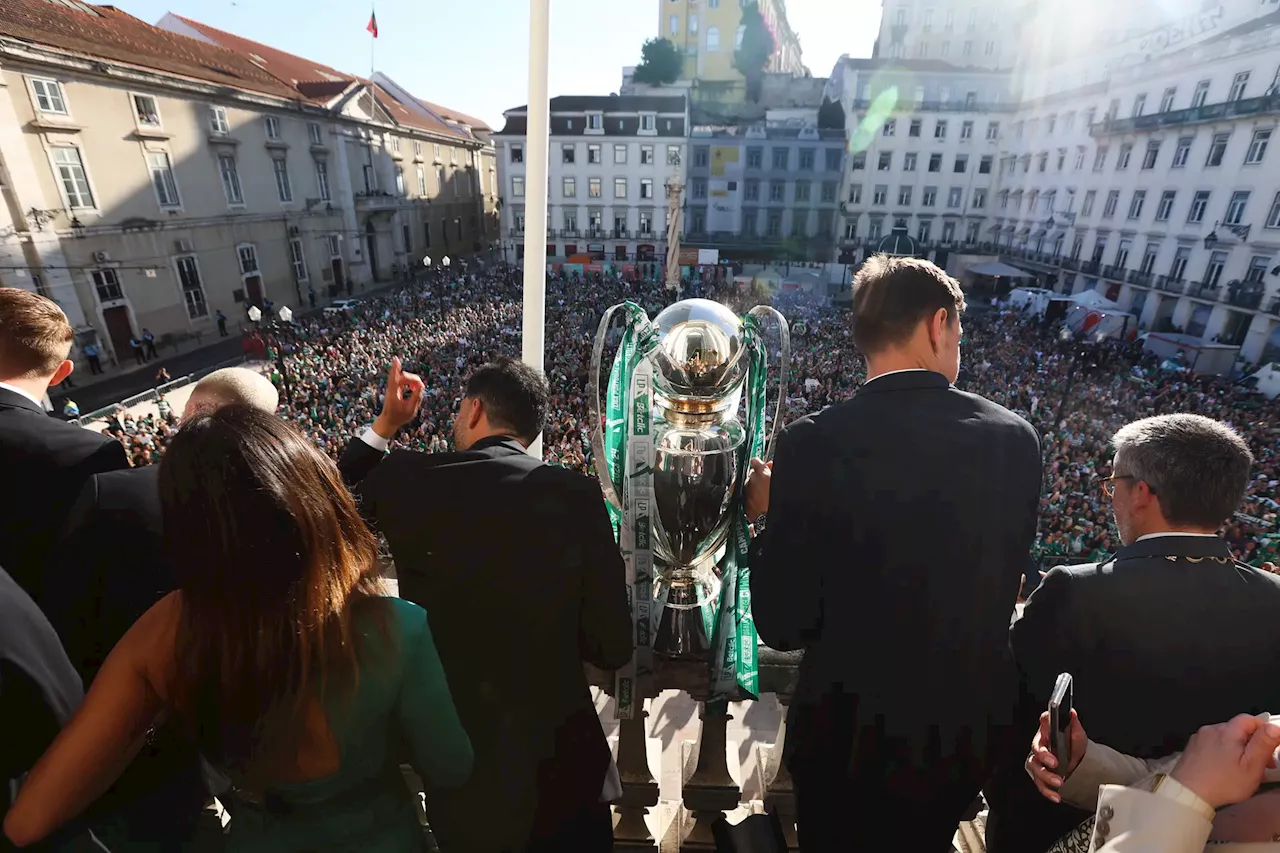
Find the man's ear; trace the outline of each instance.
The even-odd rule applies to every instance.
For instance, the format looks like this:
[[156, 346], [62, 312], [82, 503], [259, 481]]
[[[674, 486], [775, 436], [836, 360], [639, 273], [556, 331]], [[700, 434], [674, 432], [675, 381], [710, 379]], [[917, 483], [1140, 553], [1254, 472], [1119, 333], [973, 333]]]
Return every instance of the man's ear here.
[[56, 386], [66, 379], [73, 372], [75, 365], [71, 360], [64, 360], [59, 366], [52, 376], [49, 382], [50, 386]]

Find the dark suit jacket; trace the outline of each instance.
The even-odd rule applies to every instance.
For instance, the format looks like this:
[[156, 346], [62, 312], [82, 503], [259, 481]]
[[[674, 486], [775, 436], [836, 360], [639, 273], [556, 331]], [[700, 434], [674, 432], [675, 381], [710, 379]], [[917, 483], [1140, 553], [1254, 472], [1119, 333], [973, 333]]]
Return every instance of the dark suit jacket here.
[[125, 452], [121, 443], [76, 425], [47, 417], [41, 407], [19, 394], [0, 388], [0, 469], [7, 487], [0, 490], [0, 562], [32, 597], [40, 595], [41, 576], [65, 519], [85, 482], [92, 474], [129, 467]]
[[[8, 733], [0, 737], [0, 820], [9, 809], [11, 785], [29, 771], [76, 709], [83, 698], [83, 686], [50, 625], [36, 605], [7, 572], [0, 568], [0, 732]], [[0, 832], [0, 850], [8, 846]]]
[[973, 747], [982, 750], [989, 725], [1008, 722], [1017, 680], [1007, 641], [1009, 623], [1035, 530], [1041, 479], [1039, 440], [1029, 423], [985, 398], [955, 390], [940, 373], [910, 370], [871, 380], [850, 400], [790, 424], [778, 439], [767, 529], [752, 543], [751, 586], [754, 617], [761, 638], [774, 649], [805, 649], [797, 690], [790, 708], [785, 753], [792, 772], [857, 773], [857, 747], [872, 732], [876, 743], [904, 743], [921, 762], [921, 747], [950, 756], [957, 736], [969, 733]]
[[[89, 478], [72, 508], [46, 572], [41, 604], [85, 684], [90, 684], [113, 647], [143, 613], [180, 584], [163, 555], [163, 528], [158, 484], [159, 466], [95, 474]], [[95, 810], [123, 822], [133, 841], [176, 845], [189, 838], [207, 797], [200, 770], [198, 750], [175, 724], [161, 726]]]
[[516, 848], [530, 833], [545, 834], [574, 813], [598, 801], [611, 756], [590, 697], [582, 661], [612, 670], [628, 661], [634, 644], [623, 569], [598, 484], [584, 476], [534, 460], [512, 439], [481, 440], [468, 452], [428, 455], [404, 450], [385, 455], [356, 438], [349, 444], [339, 467], [359, 496], [363, 513], [387, 536], [395, 562], [401, 596], [426, 608], [458, 713], [476, 751], [472, 779], [459, 790], [428, 792], [429, 818], [443, 849], [498, 850]]
[[1012, 644], [1025, 688], [1016, 750], [988, 792], [993, 810], [995, 853], [1038, 853], [1089, 815], [1066, 806], [1054, 806], [1036, 792], [1021, 766], [1058, 673], [1070, 672], [1074, 680], [1074, 705], [1089, 738], [1127, 754], [1149, 759], [1180, 751], [1200, 726], [1223, 722], [1240, 713], [1276, 712], [1280, 699], [1280, 577], [1234, 562], [1226, 542], [1217, 538], [1174, 536], [1149, 539], [1124, 547], [1105, 563], [1053, 569], [1030, 597], [1021, 618], [1012, 625]]

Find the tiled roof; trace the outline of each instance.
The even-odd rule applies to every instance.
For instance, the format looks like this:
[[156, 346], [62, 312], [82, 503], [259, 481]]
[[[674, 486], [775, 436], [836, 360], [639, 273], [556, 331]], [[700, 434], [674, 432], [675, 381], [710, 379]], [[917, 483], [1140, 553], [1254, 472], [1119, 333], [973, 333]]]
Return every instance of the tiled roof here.
[[[297, 88], [300, 93], [311, 99], [326, 102], [342, 92], [354, 81], [369, 86], [368, 80], [233, 34], [184, 17], [175, 15], [183, 23], [220, 45], [254, 62]], [[440, 120], [408, 109], [382, 87], [376, 87], [380, 104], [399, 124], [436, 134], [471, 140], [469, 134]]]
[[492, 129], [487, 123], [479, 119], [418, 98], [418, 101], [422, 106], [448, 120], [464, 124], [481, 131], [491, 131]]
[[0, 0], [0, 35], [60, 49], [86, 57], [106, 59], [144, 68], [166, 71], [182, 76], [296, 100], [300, 93], [234, 51], [159, 29], [110, 6], [80, 6], [44, 0]]

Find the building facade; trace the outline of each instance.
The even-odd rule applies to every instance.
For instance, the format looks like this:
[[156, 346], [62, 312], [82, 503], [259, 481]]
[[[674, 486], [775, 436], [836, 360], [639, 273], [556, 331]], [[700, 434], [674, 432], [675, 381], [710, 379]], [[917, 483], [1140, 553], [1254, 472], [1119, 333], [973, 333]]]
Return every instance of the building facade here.
[[[684, 79], [705, 81], [743, 83], [743, 75], [734, 68], [734, 54], [743, 37], [743, 8], [750, 4], [741, 0], [657, 0], [659, 15], [659, 36], [673, 42], [685, 57]], [[765, 71], [798, 75], [805, 74], [799, 38], [788, 22], [785, 0], [759, 0], [757, 4], [763, 19], [774, 37], [776, 49]]]
[[[979, 3], [974, 0], [882, 0], [882, 18], [873, 58], [901, 60], [905, 59], [940, 60], [964, 67], [994, 69], [1012, 67], [1019, 54], [1022, 27], [1031, 0], [997, 0]], [[1089, 23], [1096, 27], [1098, 19], [1090, 19]]]
[[819, 129], [811, 123], [775, 121], [752, 126], [728, 128], [694, 127], [689, 137], [690, 160], [687, 172], [685, 214], [685, 243], [691, 247], [717, 248], [724, 259], [742, 261], [770, 260], [785, 255], [792, 260], [831, 260], [840, 210], [841, 175], [845, 172], [846, 136], [843, 130]]
[[980, 243], [984, 224], [992, 214], [1001, 138], [1016, 113], [1008, 73], [977, 68], [959, 69], [937, 60], [841, 59], [832, 75], [827, 96], [843, 105], [850, 135], [849, 158], [841, 191], [841, 245], [848, 250], [875, 244], [900, 223], [925, 247]]
[[1144, 331], [1183, 333], [1197, 339], [1241, 346], [1246, 361], [1280, 360], [1280, 166], [1275, 138], [1280, 120], [1280, 10], [1245, 0], [1209, 4], [1191, 17], [1167, 21], [1114, 43], [1106, 52], [1076, 59], [1064, 54], [1048, 65], [1030, 65], [1020, 70], [1021, 105], [1002, 137], [991, 232], [1024, 268], [1047, 272], [1068, 292], [1096, 289], [1135, 315]]
[[[573, 96], [551, 98], [550, 117], [547, 258], [554, 262], [588, 254], [595, 261], [661, 263], [666, 249], [667, 208], [666, 187], [669, 179], [683, 178], [689, 105], [683, 96]], [[523, 259], [525, 239], [542, 239], [542, 235], [525, 235], [527, 111], [522, 107], [505, 112], [506, 125], [494, 135], [500, 186], [502, 230], [507, 239], [507, 260]]]
[[108, 357], [128, 357], [128, 340], [149, 329], [159, 341], [216, 336], [216, 312], [223, 311], [234, 324], [244, 318], [243, 304], [308, 306], [313, 290], [319, 300], [391, 279], [433, 247], [456, 252], [475, 252], [484, 241], [480, 178], [486, 141], [460, 124], [423, 115], [382, 87], [171, 15], [154, 27], [110, 7], [13, 0], [0, 7], [0, 193], [0, 283], [44, 292], [62, 306], [76, 328], [78, 345], [99, 344]]

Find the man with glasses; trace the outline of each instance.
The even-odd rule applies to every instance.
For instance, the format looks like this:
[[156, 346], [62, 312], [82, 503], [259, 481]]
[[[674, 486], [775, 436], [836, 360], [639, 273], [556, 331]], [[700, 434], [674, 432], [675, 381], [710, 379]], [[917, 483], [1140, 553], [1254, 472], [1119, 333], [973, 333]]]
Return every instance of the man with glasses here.
[[[1280, 577], [1237, 562], [1217, 531], [1237, 509], [1245, 493], [1253, 458], [1244, 440], [1230, 428], [1201, 415], [1175, 414], [1143, 419], [1123, 427], [1113, 438], [1111, 474], [1096, 483], [1110, 501], [1123, 548], [1102, 563], [1057, 568], [1048, 573], [1012, 628], [1012, 644], [1024, 685], [1020, 723], [1029, 744], [1059, 673], [1070, 672], [1074, 679], [1074, 705], [1095, 741], [1148, 760], [1180, 751], [1199, 728], [1241, 714], [1280, 710]], [[987, 788], [991, 809], [986, 842], [991, 853], [1038, 853], [1089, 816], [1083, 812], [1040, 798], [1023, 770], [1026, 748], [1008, 758], [996, 782]]]

